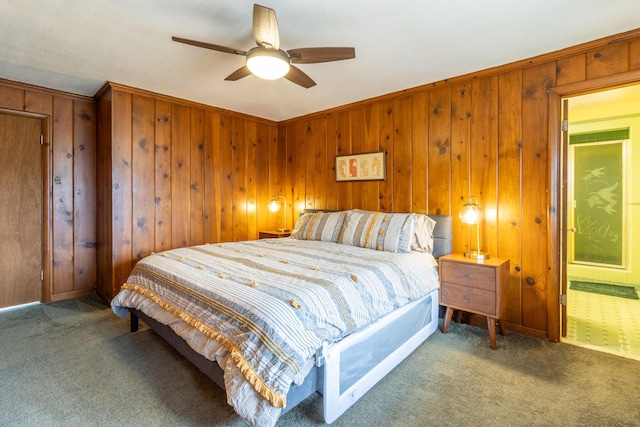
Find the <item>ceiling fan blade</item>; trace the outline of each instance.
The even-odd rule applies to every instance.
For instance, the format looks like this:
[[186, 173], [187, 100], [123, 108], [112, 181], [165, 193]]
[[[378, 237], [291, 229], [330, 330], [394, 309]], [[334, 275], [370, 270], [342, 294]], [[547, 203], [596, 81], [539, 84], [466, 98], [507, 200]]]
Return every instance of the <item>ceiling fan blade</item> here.
[[355, 49], [352, 47], [317, 47], [315, 48], [306, 48], [292, 49], [287, 51], [291, 58], [291, 63], [303, 64], [329, 62], [355, 58]]
[[224, 46], [203, 42], [182, 38], [173, 36], [172, 39], [174, 41], [199, 47], [213, 50], [228, 53], [246, 56], [246, 52]]
[[284, 77], [284, 78], [305, 88], [309, 88], [316, 85], [316, 84], [308, 75], [298, 68], [292, 65], [291, 66], [289, 71]]
[[254, 3], [253, 16], [253, 36], [258, 46], [263, 46], [267, 48], [278, 50], [279, 48], [279, 34], [277, 21], [275, 11], [271, 9]]
[[247, 76], [251, 74], [251, 72], [246, 65], [238, 69], [225, 78], [226, 81], [236, 81]]

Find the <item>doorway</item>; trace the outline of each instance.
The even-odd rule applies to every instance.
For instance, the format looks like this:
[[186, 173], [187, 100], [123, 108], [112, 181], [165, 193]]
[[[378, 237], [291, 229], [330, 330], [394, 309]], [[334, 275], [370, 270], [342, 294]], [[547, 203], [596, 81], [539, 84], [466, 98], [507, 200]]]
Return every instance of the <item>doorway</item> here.
[[41, 147], [42, 119], [23, 115], [0, 113], [0, 219], [0, 260], [0, 308], [40, 301], [42, 297], [43, 240], [42, 235], [42, 199], [42, 152]]
[[567, 280], [566, 307], [565, 342], [640, 360], [640, 257], [630, 255], [640, 253], [640, 221], [633, 219], [640, 218], [640, 186], [632, 184], [640, 181], [640, 84], [583, 95], [566, 97], [564, 103], [568, 119], [568, 143], [563, 154], [566, 158], [567, 205], [564, 215], [567, 226], [567, 255], [565, 262]]

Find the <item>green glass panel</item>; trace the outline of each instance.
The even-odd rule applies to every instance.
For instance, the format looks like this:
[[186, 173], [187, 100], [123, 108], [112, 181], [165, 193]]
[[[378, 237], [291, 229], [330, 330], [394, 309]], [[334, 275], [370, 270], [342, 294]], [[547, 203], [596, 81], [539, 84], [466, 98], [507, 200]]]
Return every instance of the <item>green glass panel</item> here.
[[622, 213], [623, 203], [622, 142], [578, 146], [574, 147], [574, 185], [575, 203], [574, 222], [576, 230], [575, 235], [575, 261], [621, 266], [623, 261], [622, 257], [623, 231]]

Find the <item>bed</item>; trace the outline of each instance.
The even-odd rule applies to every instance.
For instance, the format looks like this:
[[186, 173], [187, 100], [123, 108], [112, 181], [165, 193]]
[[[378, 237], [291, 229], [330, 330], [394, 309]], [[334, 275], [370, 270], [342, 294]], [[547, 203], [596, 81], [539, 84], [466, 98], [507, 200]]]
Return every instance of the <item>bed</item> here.
[[336, 212], [307, 212], [299, 218], [290, 238], [221, 243], [173, 249], [147, 257], [139, 262], [111, 304], [113, 311], [122, 318], [130, 314], [131, 331], [135, 332], [141, 319], [227, 392], [228, 402], [249, 425], [272, 427], [280, 416], [314, 393], [322, 393], [324, 422], [331, 423], [336, 419], [437, 329], [439, 308], [438, 295], [437, 257], [451, 252], [451, 217], [385, 213], [351, 210]]

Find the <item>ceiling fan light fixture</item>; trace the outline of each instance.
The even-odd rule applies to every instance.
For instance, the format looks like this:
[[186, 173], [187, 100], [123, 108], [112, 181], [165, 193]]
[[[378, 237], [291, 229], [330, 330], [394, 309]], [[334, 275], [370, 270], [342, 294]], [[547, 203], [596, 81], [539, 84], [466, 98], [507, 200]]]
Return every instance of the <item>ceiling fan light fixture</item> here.
[[287, 54], [281, 50], [268, 49], [263, 47], [255, 47], [247, 53], [246, 65], [252, 73], [258, 77], [269, 80], [273, 80], [278, 79], [284, 76], [289, 72], [290, 66], [290, 60]]

